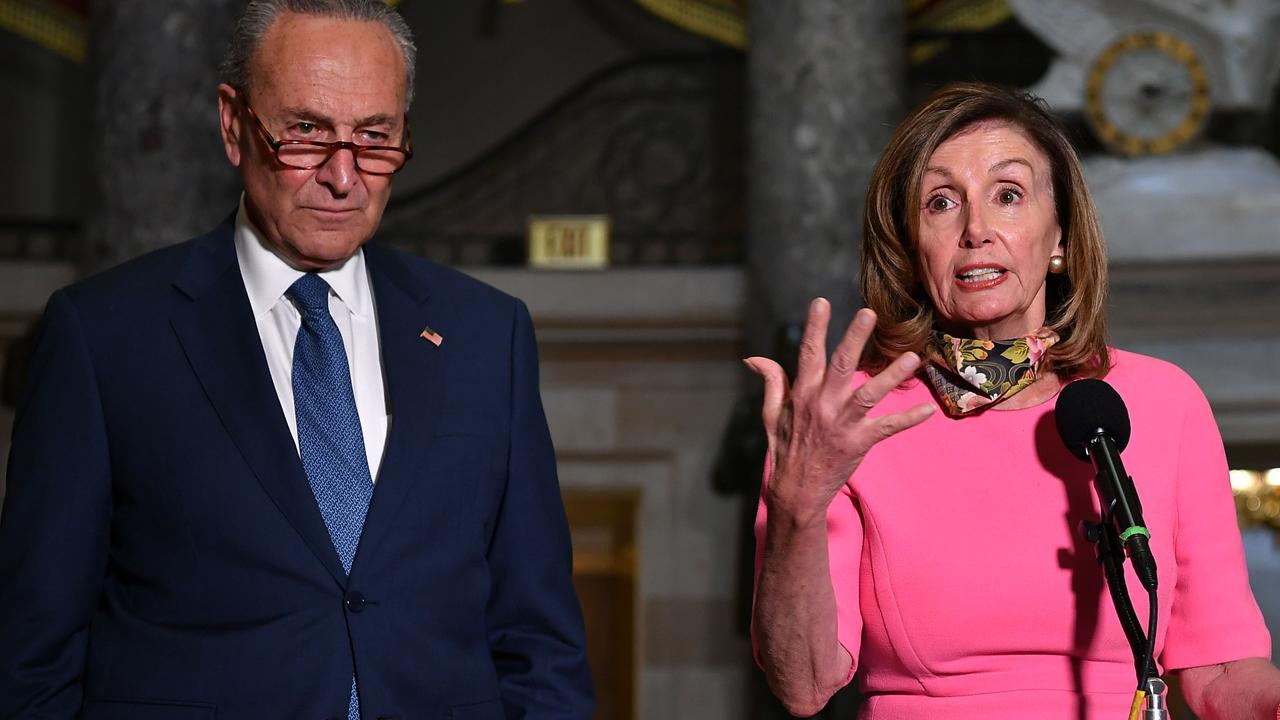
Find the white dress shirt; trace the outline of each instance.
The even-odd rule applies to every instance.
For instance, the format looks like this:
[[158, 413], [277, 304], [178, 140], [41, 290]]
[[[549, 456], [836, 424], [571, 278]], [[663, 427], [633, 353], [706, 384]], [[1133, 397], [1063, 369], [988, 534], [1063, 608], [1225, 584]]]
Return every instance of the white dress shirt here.
[[[361, 249], [341, 266], [318, 273], [330, 286], [329, 310], [343, 339], [371, 477], [376, 481], [386, 443], [390, 420], [387, 410], [383, 370], [373, 294]], [[234, 236], [238, 263], [280, 405], [297, 448], [298, 436], [292, 383], [293, 351], [302, 316], [285, 292], [304, 272], [291, 267], [266, 244], [261, 234], [247, 217], [242, 198], [235, 222]]]

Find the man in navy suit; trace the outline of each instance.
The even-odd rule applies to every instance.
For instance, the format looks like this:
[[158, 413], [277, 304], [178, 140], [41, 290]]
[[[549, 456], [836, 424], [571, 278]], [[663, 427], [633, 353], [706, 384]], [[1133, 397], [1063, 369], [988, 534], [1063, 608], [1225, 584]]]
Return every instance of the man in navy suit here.
[[403, 21], [379, 0], [278, 0], [251, 3], [237, 27], [218, 92], [222, 139], [245, 188], [238, 213], [202, 237], [150, 254], [58, 292], [51, 299], [14, 430], [7, 499], [0, 521], [0, 718], [238, 719], [589, 718], [593, 706], [580, 611], [571, 582], [571, 549], [538, 387], [536, 351], [529, 314], [521, 302], [448, 269], [370, 243], [390, 192], [391, 175], [412, 155], [405, 113], [412, 86], [413, 45]]

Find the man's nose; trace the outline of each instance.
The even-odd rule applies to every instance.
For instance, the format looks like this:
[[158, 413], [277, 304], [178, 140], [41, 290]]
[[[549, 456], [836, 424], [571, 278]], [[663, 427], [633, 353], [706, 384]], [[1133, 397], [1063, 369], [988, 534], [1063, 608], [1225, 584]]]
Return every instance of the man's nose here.
[[346, 196], [360, 181], [359, 173], [356, 165], [354, 151], [348, 148], [342, 148], [335, 151], [324, 164], [319, 167], [316, 172], [316, 181], [327, 187], [336, 196]]

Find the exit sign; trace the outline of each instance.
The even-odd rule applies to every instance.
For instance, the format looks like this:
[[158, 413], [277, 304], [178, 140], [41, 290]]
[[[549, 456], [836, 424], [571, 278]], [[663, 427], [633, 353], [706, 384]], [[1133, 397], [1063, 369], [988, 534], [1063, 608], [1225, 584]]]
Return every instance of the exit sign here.
[[608, 266], [608, 253], [610, 222], [607, 215], [550, 215], [544, 216], [530, 216], [528, 223], [528, 247], [529, 265], [540, 268], [579, 269], [602, 268]]

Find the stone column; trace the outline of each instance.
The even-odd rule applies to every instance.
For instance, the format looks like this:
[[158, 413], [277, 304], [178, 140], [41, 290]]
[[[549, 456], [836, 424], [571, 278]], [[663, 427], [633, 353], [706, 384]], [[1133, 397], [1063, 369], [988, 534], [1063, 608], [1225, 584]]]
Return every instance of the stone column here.
[[904, 89], [903, 3], [854, 0], [760, 0], [749, 2], [749, 115], [750, 127], [748, 265], [753, 306], [747, 326], [749, 351], [772, 353], [774, 329], [781, 323], [803, 323], [808, 302], [813, 296], [825, 296], [833, 303], [832, 337], [839, 337], [858, 305], [856, 279], [862, 215], [868, 176], [894, 125], [902, 118]]
[[86, 166], [88, 178], [84, 244], [77, 263], [84, 274], [103, 269], [150, 250], [177, 242], [209, 229], [236, 207], [239, 183], [226, 159], [219, 140], [216, 99], [217, 69], [242, 0], [95, 0], [91, 6], [90, 66], [93, 73], [93, 129]]
[[[803, 325], [809, 300], [820, 295], [830, 299], [834, 309], [827, 347], [840, 337], [858, 305], [857, 268], [864, 200], [870, 170], [903, 111], [904, 20], [902, 2], [866, 2], [862, 0], [750, 0], [749, 7], [750, 43], [748, 53], [750, 152], [748, 167], [749, 224], [746, 253], [749, 279], [746, 326], [747, 353], [768, 355], [793, 366], [795, 353], [784, 346], [798, 339], [798, 331], [778, 332], [785, 324]], [[751, 668], [748, 695], [754, 720], [780, 720], [788, 716], [764, 685], [762, 674]], [[850, 720], [857, 715], [859, 699], [852, 687], [838, 694], [820, 716], [824, 720]], [[760, 458], [755, 457], [755, 469], [743, 472], [745, 512], [753, 512], [758, 489]], [[759, 380], [750, 376], [744, 401], [749, 408], [750, 426], [758, 434]], [[749, 429], [731, 428], [730, 433], [743, 435], [743, 449], [752, 447]], [[749, 535], [742, 539], [745, 549], [754, 544]]]

